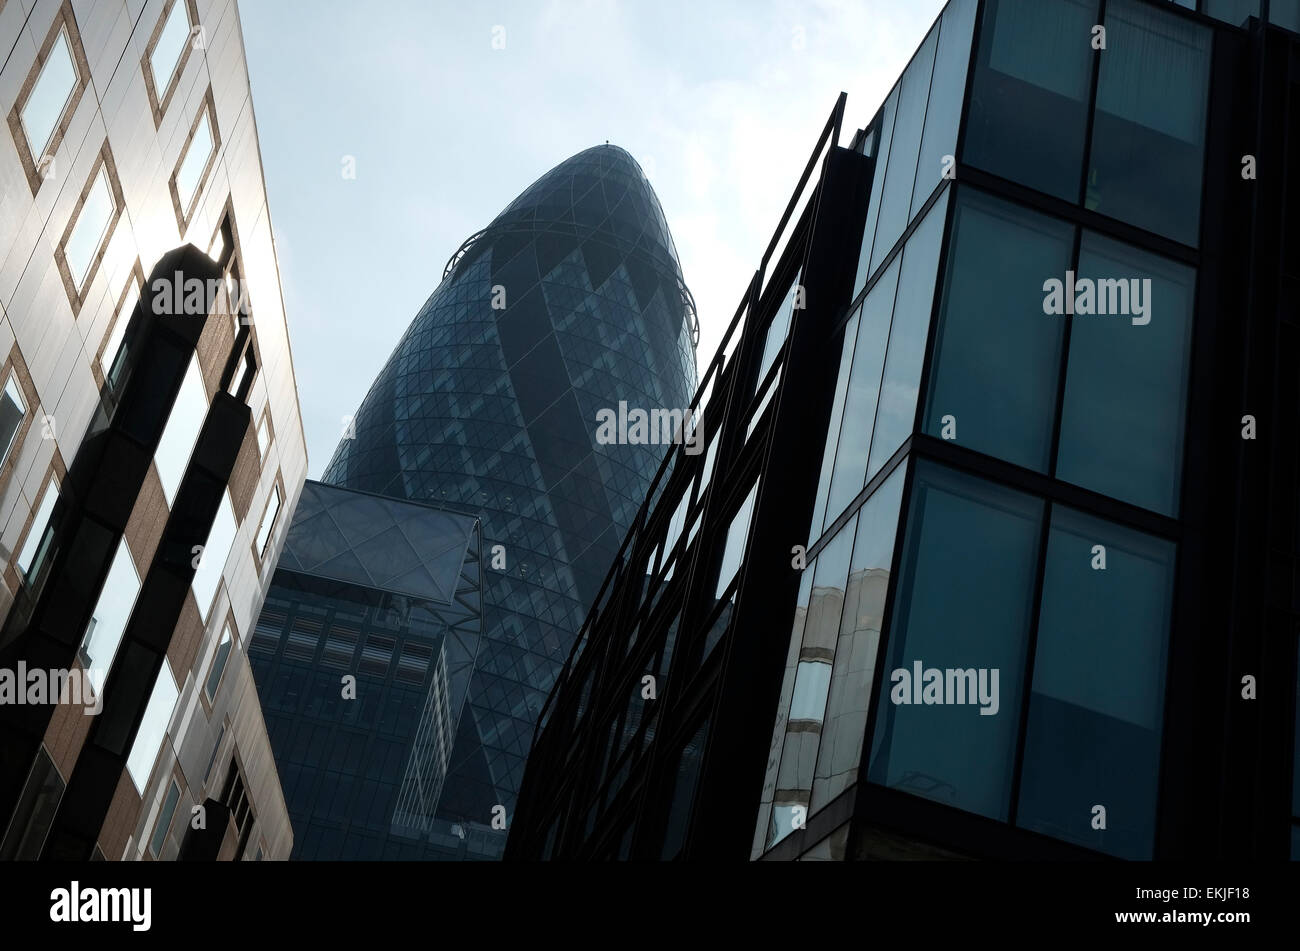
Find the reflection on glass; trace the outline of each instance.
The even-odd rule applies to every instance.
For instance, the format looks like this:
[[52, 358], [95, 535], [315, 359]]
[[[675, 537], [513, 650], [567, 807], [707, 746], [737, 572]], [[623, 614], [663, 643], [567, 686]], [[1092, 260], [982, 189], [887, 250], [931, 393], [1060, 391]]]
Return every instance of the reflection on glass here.
[[156, 95], [161, 100], [167, 90], [185, 47], [189, 39], [190, 27], [186, 0], [174, 0], [166, 21], [155, 45], [149, 61]]
[[207, 414], [207, 397], [197, 359], [192, 356], [156, 452], [155, 463], [168, 505], [172, 504], [187, 468], [191, 453]]
[[207, 618], [237, 533], [237, 523], [227, 494], [223, 492], [214, 521], [203, 547], [199, 563], [192, 581], [192, 587], [202, 618]]
[[866, 286], [874, 270], [871, 266], [873, 244], [880, 211], [880, 202], [883, 191], [900, 87], [896, 84], [881, 109], [881, 142], [875, 163], [872, 188], [860, 250], [859, 263], [854, 285], [854, 297]]
[[139, 579], [124, 537], [119, 543], [82, 643], [83, 665], [96, 694], [100, 693], [115, 656], [139, 590]]
[[123, 303], [117, 314], [100, 358], [101, 370], [111, 385], [116, 385], [117, 380], [113, 372], [121, 355], [126, 334], [133, 314], [139, 302], [139, 286], [133, 276], [130, 280]]
[[0, 458], [0, 462], [6, 459], [26, 415], [26, 406], [16, 374], [11, 372], [0, 395]]
[[1212, 30], [1139, 0], [1111, 0], [1106, 9], [1107, 48], [1101, 60], [1085, 206], [1189, 245], [1197, 245], [1210, 64]]
[[757, 481], [737, 511], [730, 524], [725, 541], [722, 560], [715, 592], [715, 598], [720, 598], [734, 579], [743, 560], [758, 486]]
[[[1059, 506], [1054, 509], [1048, 544], [1017, 820], [1024, 827], [1128, 859], [1151, 859], [1163, 715], [1166, 657], [1173, 593], [1175, 545]], [[1093, 805], [1101, 803], [1107, 810], [1106, 830], [1093, 829]], [[1105, 568], [1097, 569], [1097, 545], [1104, 546]]]
[[1063, 280], [1073, 252], [1074, 227], [968, 188], [958, 191], [930, 379], [930, 392], [922, 427], [927, 434], [942, 436], [945, 415], [955, 417], [956, 443], [1041, 472], [1049, 468], [1065, 320], [1044, 314], [1042, 284], [1048, 276]]
[[143, 793], [164, 740], [169, 723], [178, 698], [178, 691], [168, 661], [164, 660], [133, 743], [127, 762], [127, 770], [138, 792]]
[[1091, 30], [1098, 21], [1098, 0], [987, 0], [970, 101], [963, 161], [972, 165], [1071, 202], [1078, 201], [1086, 133], [1093, 58], [1090, 42]]
[[36, 509], [36, 513], [24, 544], [18, 557], [17, 566], [24, 578], [29, 577], [34, 567], [39, 569], [38, 552], [44, 553], [45, 548], [46, 534], [59, 493], [59, 486], [56, 478], [52, 475], [46, 484]]
[[221, 636], [205, 686], [205, 691], [209, 700], [213, 700], [219, 687], [232, 646], [232, 633], [228, 623], [223, 628]]
[[1085, 231], [1081, 245], [1078, 271], [1079, 279], [1132, 281], [1150, 279], [1149, 291], [1138, 285], [1148, 311], [1145, 316], [1073, 316], [1057, 466], [1057, 477], [1167, 515], [1176, 515], [1179, 499], [1195, 278], [1194, 269]]
[[[1043, 506], [1041, 500], [931, 464], [918, 462], [888, 646], [872, 747], [870, 781], [1003, 821], [1008, 818], [1026, 647], [1029, 635]], [[927, 703], [921, 687], [928, 684], [911, 684], [916, 666], [941, 672], [941, 691]], [[970, 702], [967, 670], [983, 681], [989, 702]]]
[[946, 190], [913, 233], [905, 248], [895, 303], [883, 378], [866, 476], [868, 481], [913, 432], [921, 373], [935, 290], [937, 267], [950, 190]]
[[870, 696], [875, 677], [875, 668], [906, 471], [905, 463], [894, 470], [862, 507], [859, 514], [845, 598], [845, 606], [840, 622], [810, 804], [810, 813], [822, 807], [855, 781], [865, 740]]
[[21, 111], [21, 120], [30, 154], [35, 163], [44, 156], [70, 98], [77, 88], [78, 78], [65, 29], [61, 29]]
[[828, 424], [811, 528], [810, 542], [815, 541], [822, 530], [823, 519], [825, 515], [840, 432], [861, 312], [859, 307], [848, 321], [843, 331], [841, 355], [834, 398]]
[[171, 783], [156, 823], [155, 830], [150, 842], [150, 854], [156, 858], [160, 855], [175, 812], [179, 797], [179, 788], [174, 779]]
[[977, 0], [950, 0], [944, 10], [940, 25], [937, 50], [931, 82], [911, 204], [911, 216], [915, 215], [939, 183], [945, 171], [945, 156], [954, 156], [970, 52]]
[[107, 178], [106, 166], [101, 165], [64, 247], [65, 260], [76, 287], [80, 290], [85, 282], [104, 241], [115, 210], [115, 202]]
[[205, 109], [176, 175], [176, 186], [182, 210], [188, 212], [211, 155], [214, 143], [209, 112]]

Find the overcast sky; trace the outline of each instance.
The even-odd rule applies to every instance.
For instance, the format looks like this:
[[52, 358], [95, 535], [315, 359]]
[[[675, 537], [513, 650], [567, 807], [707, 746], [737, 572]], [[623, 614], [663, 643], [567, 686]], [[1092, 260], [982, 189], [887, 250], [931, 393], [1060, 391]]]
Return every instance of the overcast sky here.
[[[776, 225], [839, 92], [849, 94], [841, 144], [871, 118], [943, 6], [942, 0], [565, 0], [471, 3], [448, 0], [241, 0], [240, 9], [309, 454], [309, 475], [318, 477], [339, 439], [342, 417], [354, 412], [409, 322], [440, 280], [445, 263], [462, 243], [544, 172], [576, 152], [609, 140], [639, 160], [661, 201], [702, 320], [698, 364], [707, 366]], [[347, 156], [355, 161], [355, 180], [341, 174]]]

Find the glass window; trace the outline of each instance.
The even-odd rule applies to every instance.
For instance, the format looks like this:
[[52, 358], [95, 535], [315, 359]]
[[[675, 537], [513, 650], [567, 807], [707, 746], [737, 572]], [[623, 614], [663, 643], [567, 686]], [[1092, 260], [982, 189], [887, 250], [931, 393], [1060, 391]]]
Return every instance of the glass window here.
[[83, 640], [83, 666], [96, 693], [100, 692], [115, 656], [140, 587], [139, 579], [126, 542], [123, 538], [119, 543]]
[[796, 293], [800, 287], [797, 276], [785, 297], [778, 306], [766, 330], [765, 342], [755, 386], [761, 383], [774, 363], [787, 338], [791, 324]]
[[163, 99], [178, 66], [190, 34], [190, 27], [186, 0], [174, 0], [150, 57], [150, 65], [155, 91], [159, 100]]
[[1269, 11], [1269, 22], [1295, 32], [1300, 32], [1300, 0], [1270, 0]]
[[872, 190], [869, 202], [860, 251], [859, 263], [854, 288], [854, 297], [866, 286], [874, 270], [870, 265], [875, 234], [880, 211], [880, 207], [899, 95], [899, 86], [895, 85], [881, 110], [881, 144], [875, 162]]
[[26, 539], [19, 555], [17, 566], [21, 574], [26, 578], [31, 574], [34, 567], [39, 569], [38, 552], [44, 557], [46, 534], [59, 493], [59, 484], [55, 477], [51, 476], [44, 489], [36, 508], [34, 517]]
[[661, 854], [663, 860], [672, 860], [681, 850], [689, 824], [695, 791], [708, 729], [707, 719], [682, 749], [678, 761]]
[[212, 154], [214, 145], [210, 111], [205, 108], [196, 128], [192, 139], [176, 173], [175, 184], [182, 212], [187, 216]]
[[1197, 244], [1198, 236], [1212, 31], [1181, 16], [1137, 0], [1112, 0], [1106, 10], [1107, 48], [1101, 60], [1085, 206], [1191, 246]]
[[269, 498], [260, 523], [255, 544], [256, 550], [259, 558], [265, 558], [268, 544], [273, 534], [281, 505], [281, 496], [279, 486], [275, 485]]
[[1041, 472], [1049, 470], [1064, 326], [1062, 318], [1044, 314], [1042, 284], [1048, 276], [1064, 282], [1073, 254], [1074, 227], [968, 188], [958, 190], [923, 431], [941, 437], [945, 415], [955, 417], [956, 443]]
[[34, 861], [38, 860], [50, 827], [53, 823], [66, 786], [43, 744], [39, 749], [23, 789], [22, 795], [0, 846], [0, 861]]
[[123, 349], [126, 333], [139, 300], [140, 289], [136, 279], [132, 277], [127, 288], [123, 302], [117, 314], [100, 358], [100, 368], [105, 377], [113, 386], [117, 383], [113, 373]]
[[6, 460], [26, 415], [26, 403], [23, 397], [16, 373], [11, 372], [0, 395], [0, 446], [4, 447], [0, 455], [0, 462]]
[[1093, 61], [1091, 42], [1091, 28], [1099, 22], [1098, 0], [988, 0], [975, 68], [963, 156], [964, 162], [1073, 203], [1078, 200], [1087, 125]]
[[[179, 799], [180, 791], [176, 782], [172, 779], [168, 792], [161, 809], [150, 844], [150, 854], [156, 858], [160, 856], [162, 848], [171, 825]], [[177, 5], [181, 5], [182, 0]]]
[[83, 205], [64, 245], [64, 256], [75, 286], [81, 290], [106, 239], [116, 207], [114, 198], [107, 177], [107, 167], [101, 164]]
[[911, 205], [911, 215], [915, 216], [941, 179], [944, 171], [944, 156], [954, 156], [955, 152], [977, 5], [976, 0], [950, 0], [942, 16], [921, 144]]
[[720, 598], [734, 579], [743, 561], [758, 485], [757, 481], [733, 517], [727, 532], [715, 595], [715, 598]]
[[202, 616], [206, 619], [219, 586], [223, 571], [233, 545], [237, 531], [237, 523], [227, 494], [223, 493], [214, 521], [198, 559], [198, 564], [192, 582], [192, 588]]
[[73, 59], [66, 29], [62, 27], [21, 111], [21, 122], [33, 162], [37, 162], [45, 155], [69, 101], [78, 87], [79, 78]]
[[208, 407], [206, 393], [197, 359], [192, 357], [156, 452], [155, 463], [168, 505], [172, 504], [188, 466], [189, 459], [206, 417]]
[[1007, 821], [1019, 723], [1021, 679], [1030, 627], [1043, 507], [1040, 500], [927, 463], [918, 462], [897, 596], [876, 716], [870, 781], [1000, 820]]
[[178, 690], [168, 662], [164, 659], [128, 757], [127, 770], [138, 792], [143, 793], [164, 740], [178, 696]]
[[[1130, 316], [1074, 316], [1072, 322], [1057, 468], [1057, 477], [1167, 515], [1176, 515], [1179, 498], [1195, 276], [1193, 269], [1085, 231], [1082, 239], [1078, 269], [1079, 279], [1091, 279], [1101, 301], [1100, 280], [1128, 281]], [[1113, 283], [1106, 292], [1108, 310], [1123, 309], [1124, 287]], [[1146, 314], [1137, 316], [1139, 295]]]
[[921, 373], [935, 292], [937, 268], [950, 190], [946, 190], [912, 234], [904, 251], [869, 459], [866, 475], [868, 481], [913, 432]]
[[863, 302], [862, 313], [846, 397], [826, 509], [827, 522], [833, 521], [856, 496], [863, 486], [890, 333], [890, 325], [902, 259], [901, 255], [894, 259]]
[[[1053, 510], [1046, 560], [1017, 821], [1023, 827], [1129, 859], [1150, 859], [1152, 854], [1163, 713], [1166, 659], [1174, 581], [1175, 545], [1068, 509], [1057, 507]], [[1106, 807], [1106, 830], [1093, 829], [1093, 807], [1099, 803]]]
[[810, 531], [812, 536], [809, 541], [815, 541], [822, 529], [840, 434], [843, 415], [861, 312], [860, 307], [848, 321], [843, 332], [841, 356], [834, 398], [824, 446], [823, 457], [814, 510]]
[[265, 412], [260, 419], [257, 427], [256, 434], [259, 452], [259, 458], [265, 459], [269, 445], [269, 435], [268, 418]]
[[897, 467], [860, 509], [845, 595], [845, 604], [839, 627], [812, 789], [810, 812], [821, 808], [856, 780], [868, 719], [868, 706], [871, 693], [905, 479], [906, 465]]
[[892, 136], [888, 167], [871, 260], [871, 270], [877, 268], [905, 230], [910, 218], [911, 201], [937, 41], [937, 29], [932, 29], [906, 69], [900, 82], [899, 108]]
[[[1259, 17], [1259, 0], [1205, 0], [1203, 12], [1209, 16], [1234, 26], [1244, 26], [1249, 17]], [[1272, 6], [1278, 6], [1284, 4], [1286, 0], [1272, 0]]]
[[230, 625], [227, 623], [223, 628], [205, 687], [205, 692], [209, 700], [215, 699], [217, 690], [221, 682], [225, 667], [231, 651], [233, 642]]

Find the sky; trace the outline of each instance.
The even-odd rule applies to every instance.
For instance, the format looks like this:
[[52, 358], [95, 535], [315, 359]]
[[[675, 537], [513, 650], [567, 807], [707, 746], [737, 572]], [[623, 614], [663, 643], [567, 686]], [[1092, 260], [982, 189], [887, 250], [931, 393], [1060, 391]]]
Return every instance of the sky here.
[[464, 3], [457, 0], [241, 0], [239, 5], [312, 476], [319, 477], [341, 436], [344, 417], [353, 414], [414, 315], [436, 287], [449, 257], [533, 181], [572, 154], [607, 141], [626, 149], [640, 162], [664, 209], [702, 325], [697, 364], [707, 367], [790, 197], [840, 91], [849, 94], [840, 145], [870, 121], [943, 6], [943, 0], [539, 0]]

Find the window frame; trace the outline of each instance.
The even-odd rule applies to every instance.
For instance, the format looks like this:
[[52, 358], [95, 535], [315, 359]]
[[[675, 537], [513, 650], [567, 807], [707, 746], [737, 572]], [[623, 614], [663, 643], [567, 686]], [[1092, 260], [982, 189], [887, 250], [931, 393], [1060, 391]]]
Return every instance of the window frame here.
[[[195, 0], [166, 0], [141, 58], [141, 65], [155, 128], [160, 127], [167, 110], [179, 86], [194, 47], [194, 27], [202, 28]], [[166, 87], [161, 91], [157, 89], [153, 74], [152, 57], [176, 3], [184, 3], [189, 24], [188, 36], [177, 61], [173, 66]]]
[[[107, 138], [98, 153], [54, 253], [55, 258], [75, 319], [91, 296], [91, 292], [124, 211], [125, 201]], [[88, 198], [102, 174], [113, 204], [113, 209], [97, 241], [96, 248], [84, 276], [78, 282], [67, 259], [67, 246], [79, 224]]]
[[[195, 218], [203, 196], [221, 152], [222, 142], [217, 120], [215, 104], [210, 86], [203, 96], [197, 115], [191, 123], [188, 133], [169, 177], [169, 188], [180, 235], [184, 237]], [[183, 202], [179, 189], [178, 177], [189, 155], [200, 126], [205, 120], [208, 124], [212, 143], [209, 154], [188, 201]]]

